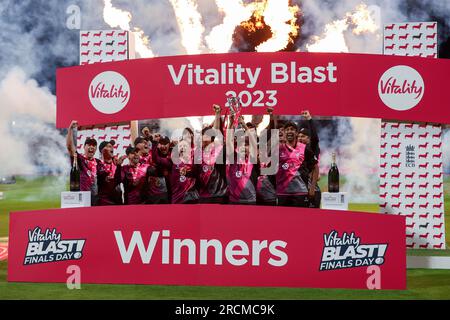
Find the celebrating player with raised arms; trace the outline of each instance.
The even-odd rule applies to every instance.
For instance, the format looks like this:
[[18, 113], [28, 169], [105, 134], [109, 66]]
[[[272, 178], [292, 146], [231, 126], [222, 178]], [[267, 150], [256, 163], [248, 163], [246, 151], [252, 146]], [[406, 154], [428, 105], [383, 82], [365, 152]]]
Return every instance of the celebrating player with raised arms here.
[[80, 171], [80, 191], [91, 191], [91, 205], [93, 206], [97, 205], [98, 201], [97, 167], [100, 161], [94, 157], [97, 149], [97, 141], [91, 137], [87, 137], [84, 144], [84, 153], [80, 155], [77, 151], [75, 146], [76, 142], [73, 137], [73, 133], [77, 128], [77, 121], [72, 121], [68, 129], [68, 133], [66, 139], [66, 144], [72, 163], [75, 157]]
[[[277, 197], [275, 185], [276, 185], [276, 179], [275, 174], [270, 175], [266, 175], [261, 173], [261, 174], [258, 178], [256, 194], [257, 196], [257, 205], [277, 205]], [[259, 144], [263, 143], [267, 144], [269, 156], [271, 153], [271, 133], [270, 128], [274, 128], [273, 108], [269, 107], [267, 111], [270, 117], [270, 121], [267, 129], [267, 140], [265, 141], [259, 140]], [[271, 163], [270, 162], [266, 163], [262, 162], [260, 164], [261, 168], [265, 168], [270, 167]]]
[[147, 169], [149, 165], [140, 163], [140, 157], [138, 151], [134, 147], [130, 146], [126, 149], [126, 153], [129, 163], [128, 165], [122, 165], [124, 157], [120, 158], [117, 163], [116, 175], [116, 179], [123, 184], [125, 193], [124, 191], [125, 204], [141, 204], [144, 202], [143, 197], [143, 189], [146, 179]]
[[298, 135], [298, 141], [310, 147], [314, 154], [318, 162], [312, 167], [308, 167], [308, 162], [303, 162], [300, 168], [300, 172], [304, 182], [308, 184], [308, 193], [310, 201], [310, 207], [320, 208], [321, 196], [321, 191], [317, 183], [319, 176], [319, 165], [318, 163], [320, 154], [319, 139], [310, 112], [307, 110], [302, 112], [302, 116], [307, 120], [303, 122]]
[[97, 179], [98, 183], [98, 187], [99, 205], [119, 205], [123, 203], [122, 198], [122, 190], [121, 192], [119, 181], [115, 178], [117, 158], [113, 156], [113, 147], [116, 141], [112, 140], [110, 141], [105, 141], [101, 142], [99, 146], [99, 150], [101, 155], [101, 159], [98, 165]]
[[185, 127], [183, 134], [183, 138], [175, 145], [176, 150], [172, 150], [172, 158], [171, 156], [172, 165], [170, 177], [170, 181], [172, 196], [172, 203], [179, 204], [191, 204], [198, 203], [199, 199], [199, 194], [196, 188], [196, 167], [194, 164], [194, 150], [193, 133], [191, 129]]
[[279, 167], [276, 176], [276, 186], [278, 201], [278, 205], [283, 206], [298, 206], [305, 207], [309, 206], [308, 191], [308, 186], [301, 177], [299, 170], [303, 162], [306, 161], [309, 167], [314, 166], [317, 162], [317, 161], [310, 147], [302, 143], [298, 142], [298, 131], [297, 124], [291, 121], [289, 121], [284, 124], [284, 134], [286, 141], [285, 143], [280, 143], [279, 150]]
[[[197, 173], [198, 171], [197, 183], [200, 199], [199, 203], [226, 203], [228, 198], [227, 195], [226, 168], [224, 159], [225, 153], [223, 137], [222, 133], [220, 131], [220, 125], [221, 121], [220, 117], [221, 109], [219, 105], [214, 105], [215, 120], [212, 127], [207, 127], [202, 130], [202, 155], [201, 164], [197, 164]], [[218, 143], [215, 143], [214, 138], [219, 138]]]
[[172, 165], [170, 158], [170, 139], [167, 137], [158, 135], [158, 138], [152, 138], [152, 161], [147, 170], [146, 184], [144, 188], [145, 196], [145, 204], [165, 204], [170, 203], [171, 195], [170, 191], [169, 176]]
[[[251, 159], [250, 154], [250, 144], [257, 146], [255, 128], [249, 128], [241, 116], [239, 119], [241, 125], [248, 134], [245, 138], [245, 144], [241, 145], [236, 142], [235, 149], [235, 154], [244, 156], [239, 160], [239, 156], [234, 159], [234, 163], [226, 165], [226, 172], [228, 184], [229, 196], [229, 200], [230, 204], [256, 204], [256, 188], [258, 177], [260, 173], [259, 163], [257, 163], [256, 159]], [[251, 144], [250, 139], [253, 139]]]
[[142, 137], [137, 137], [134, 142], [134, 145], [139, 155], [141, 164], [151, 164], [152, 160], [149, 145], [149, 143], [147, 139]]

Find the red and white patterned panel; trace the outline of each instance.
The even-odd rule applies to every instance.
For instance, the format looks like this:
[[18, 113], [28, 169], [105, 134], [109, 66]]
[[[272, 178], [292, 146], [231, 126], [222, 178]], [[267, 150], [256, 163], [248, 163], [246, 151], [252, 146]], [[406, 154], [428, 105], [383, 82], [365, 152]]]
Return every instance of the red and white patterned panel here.
[[80, 65], [90, 64], [94, 63], [126, 60], [135, 55], [132, 51], [132, 46], [130, 46], [130, 35], [128, 31], [110, 30], [90, 30], [88, 31], [80, 31]]
[[[127, 60], [135, 56], [133, 43], [130, 41], [133, 35], [127, 31], [111, 30], [88, 30], [86, 31], [80, 31], [80, 65], [107, 62]], [[87, 136], [94, 137], [99, 144], [103, 141], [115, 140], [115, 154], [124, 154], [127, 146], [131, 144], [131, 134], [130, 125], [118, 126], [95, 128], [88, 130], [81, 130], [78, 132], [77, 147], [78, 151], [82, 153], [84, 142]], [[99, 152], [98, 150], [95, 157], [99, 158]]]
[[411, 248], [432, 249], [445, 249], [444, 203], [443, 186], [442, 127], [437, 125], [395, 123], [383, 122], [382, 127], [380, 165], [380, 212], [391, 214], [400, 214], [405, 216], [407, 225], [406, 236], [407, 247]]
[[[440, 126], [431, 126], [401, 123], [394, 124], [382, 122], [381, 167], [380, 191], [381, 211], [385, 213], [404, 214], [407, 218], [407, 247], [412, 248], [435, 249], [445, 249], [445, 241], [442, 154], [441, 150], [442, 142], [441, 134], [442, 130]], [[416, 23], [397, 23], [385, 25], [384, 30], [384, 55], [417, 56], [431, 58], [437, 58], [437, 22], [418, 22]]]
[[[120, 155], [125, 154], [126, 148], [132, 143], [131, 138], [131, 125], [122, 125], [120, 126], [106, 126], [95, 128], [89, 128], [85, 130], [78, 131], [77, 144], [77, 150], [80, 154], [84, 152], [84, 143], [87, 137], [90, 137], [96, 139], [99, 147], [101, 142], [106, 141], [114, 140], [116, 143], [114, 147], [114, 155]], [[100, 159], [100, 156], [99, 150], [98, 149], [95, 156]]]
[[437, 22], [418, 22], [416, 23], [397, 23], [389, 24], [384, 26], [384, 54], [389, 55], [414, 56], [437, 58]]

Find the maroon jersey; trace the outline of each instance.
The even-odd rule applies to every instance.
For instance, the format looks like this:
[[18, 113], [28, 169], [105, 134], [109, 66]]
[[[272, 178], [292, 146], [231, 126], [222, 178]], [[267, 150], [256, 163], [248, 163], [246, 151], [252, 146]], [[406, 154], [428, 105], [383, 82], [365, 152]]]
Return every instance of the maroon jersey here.
[[195, 166], [191, 163], [186, 163], [182, 162], [179, 164], [173, 164], [170, 179], [171, 183], [172, 195], [172, 203], [178, 204], [183, 203], [195, 201], [199, 200], [199, 195], [196, 189]]
[[240, 164], [228, 164], [226, 167], [226, 171], [228, 184], [229, 198], [230, 202], [235, 203], [256, 203], [256, 181], [258, 174], [255, 169], [259, 166], [250, 163], [247, 159], [246, 163]]
[[[100, 160], [95, 158], [89, 159], [84, 156], [84, 155], [77, 153], [77, 158], [78, 166], [80, 170], [80, 191], [91, 191], [91, 196], [95, 196], [98, 194], [97, 175], [97, 167]], [[73, 162], [73, 157], [72, 160]]]
[[98, 187], [99, 205], [107, 205], [122, 204], [122, 193], [115, 178], [116, 171], [117, 167], [112, 160], [110, 163], [100, 160], [98, 166], [97, 179], [98, 183]]
[[225, 172], [225, 164], [217, 164], [217, 159], [221, 156], [223, 161], [223, 146], [216, 147], [212, 146], [208, 152], [203, 152], [201, 165], [199, 165], [198, 170], [198, 186], [200, 198], [204, 199], [224, 197], [227, 193], [227, 186]]
[[140, 158], [140, 163], [143, 164], [150, 164], [148, 165], [152, 164], [152, 156], [151, 152], [146, 155], [141, 155]]
[[301, 143], [297, 143], [295, 149], [288, 145], [288, 144], [284, 143], [280, 145], [279, 156], [279, 167], [276, 176], [276, 187], [277, 195], [303, 195], [308, 192], [307, 187], [301, 177], [299, 170], [305, 158], [305, 145]]
[[148, 165], [144, 164], [134, 167], [127, 165], [119, 167], [120, 169], [120, 181], [123, 183], [125, 192], [125, 204], [139, 204], [143, 203], [143, 189], [145, 182]]
[[146, 192], [149, 197], [159, 197], [163, 195], [167, 197], [168, 191], [167, 183], [166, 182], [166, 178], [164, 174], [164, 171], [159, 168], [155, 165], [150, 165], [147, 170], [147, 179]]

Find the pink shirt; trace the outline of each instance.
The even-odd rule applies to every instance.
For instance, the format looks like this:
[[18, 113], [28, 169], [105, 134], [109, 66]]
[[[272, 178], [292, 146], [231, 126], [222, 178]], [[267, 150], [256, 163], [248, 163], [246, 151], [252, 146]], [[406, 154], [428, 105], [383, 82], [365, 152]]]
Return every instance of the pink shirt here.
[[240, 164], [231, 164], [227, 165], [226, 169], [230, 202], [239, 203], [252, 203], [256, 201], [256, 192], [255, 187], [252, 181], [251, 182], [251, 177], [254, 165], [247, 160], [246, 163]]
[[304, 160], [305, 154], [305, 149], [306, 145], [297, 142], [296, 147], [293, 148], [286, 143], [281, 144], [279, 148], [279, 167], [276, 176], [276, 187], [277, 195], [305, 195], [308, 191], [300, 175], [299, 169]]

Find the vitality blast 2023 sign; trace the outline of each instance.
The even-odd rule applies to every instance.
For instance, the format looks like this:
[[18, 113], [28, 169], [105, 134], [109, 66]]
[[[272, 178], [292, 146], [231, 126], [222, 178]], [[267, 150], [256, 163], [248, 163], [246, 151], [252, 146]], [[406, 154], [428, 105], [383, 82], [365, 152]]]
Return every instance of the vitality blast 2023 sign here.
[[381, 289], [406, 289], [405, 217], [300, 208], [283, 208], [282, 212], [269, 207], [208, 205], [149, 205], [82, 208], [10, 213], [10, 247], [8, 267], [8, 280], [15, 282], [66, 282], [68, 266], [75, 265], [81, 269], [81, 282], [94, 283], [181, 285], [306, 287], [341, 288], [368, 288], [368, 280], [376, 271]]
[[339, 54], [291, 53], [248, 53], [197, 55], [153, 58], [97, 64], [67, 68], [57, 69], [57, 127], [67, 127], [74, 118], [82, 125], [100, 124], [141, 119], [210, 115], [213, 102], [225, 105], [226, 96], [235, 95], [240, 97], [245, 114], [263, 114], [267, 107], [274, 107], [277, 114], [296, 115], [305, 106], [317, 115], [326, 116], [347, 116], [450, 123], [450, 109], [440, 107], [447, 98], [448, 79], [450, 72], [450, 60], [361, 54]]

